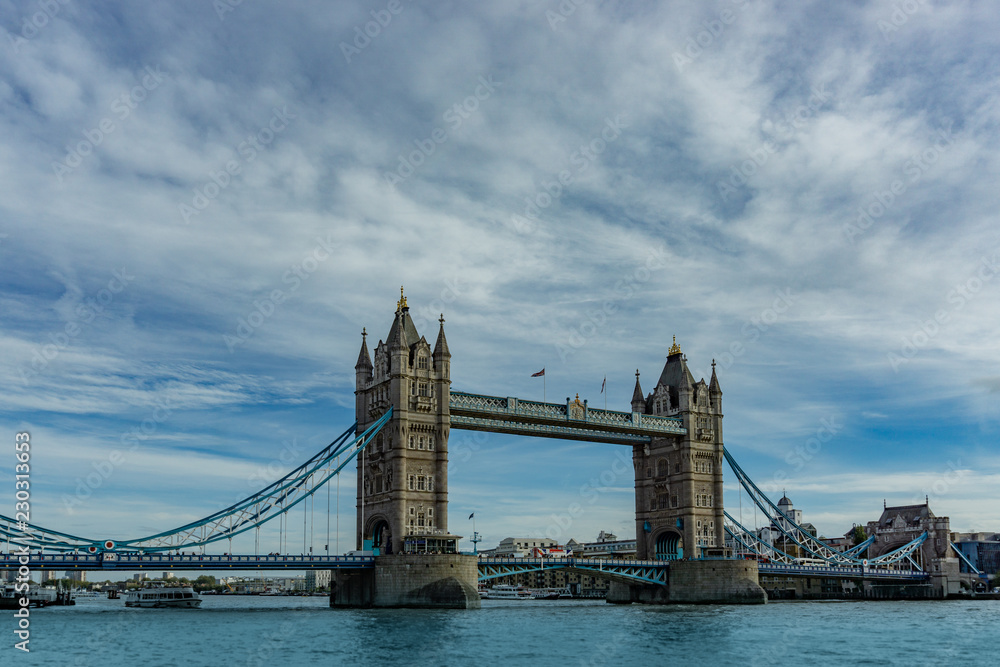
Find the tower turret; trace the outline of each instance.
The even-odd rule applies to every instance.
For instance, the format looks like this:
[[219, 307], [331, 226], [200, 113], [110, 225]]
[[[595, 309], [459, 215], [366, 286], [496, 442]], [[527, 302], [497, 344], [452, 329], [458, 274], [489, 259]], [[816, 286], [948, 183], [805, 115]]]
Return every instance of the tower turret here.
[[646, 402], [644, 398], [639, 379], [640, 375], [638, 368], [635, 373], [636, 377], [636, 382], [631, 402], [632, 412], [645, 413]]

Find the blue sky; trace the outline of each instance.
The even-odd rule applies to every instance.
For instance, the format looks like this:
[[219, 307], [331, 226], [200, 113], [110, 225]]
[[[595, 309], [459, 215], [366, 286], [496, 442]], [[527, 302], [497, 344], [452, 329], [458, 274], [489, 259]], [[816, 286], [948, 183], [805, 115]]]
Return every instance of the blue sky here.
[[[543, 366], [549, 400], [580, 396], [608, 408], [627, 409], [637, 367], [649, 392], [675, 334], [697, 378], [708, 375], [714, 357], [724, 395], [726, 445], [751, 476], [779, 498], [782, 488], [826, 536], [878, 517], [883, 505], [929, 501], [958, 530], [1000, 530], [998, 255], [998, 19], [992, 3], [982, 2], [514, 2], [229, 3], [156, 3], [0, 2], [0, 350], [0, 440], [27, 429], [32, 434], [33, 519], [44, 526], [98, 538], [132, 538], [192, 521], [253, 491], [327, 444], [353, 421], [353, 370], [363, 330], [385, 337], [402, 283], [421, 333], [433, 339], [439, 313], [445, 314], [454, 390], [541, 399]], [[515, 533], [593, 539], [599, 530], [634, 535], [632, 479], [615, 474], [615, 446], [455, 432], [450, 479], [451, 530], [469, 536], [471, 511], [487, 546]], [[340, 487], [340, 549], [353, 547], [353, 477]], [[582, 498], [595, 498], [569, 526], [559, 517]], [[748, 506], [730, 483], [726, 507]], [[326, 543], [325, 519], [316, 518], [315, 545]], [[13, 446], [0, 465], [10, 482]]]

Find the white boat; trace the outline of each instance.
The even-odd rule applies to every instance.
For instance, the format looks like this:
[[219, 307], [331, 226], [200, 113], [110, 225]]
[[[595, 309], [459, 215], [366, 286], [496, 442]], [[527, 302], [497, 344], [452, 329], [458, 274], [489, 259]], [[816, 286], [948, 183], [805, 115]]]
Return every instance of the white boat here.
[[498, 585], [481, 592], [481, 599], [511, 600], [528, 600], [532, 599], [532, 593], [526, 589], [520, 586], [508, 585]]
[[125, 607], [160, 608], [198, 608], [202, 601], [199, 595], [189, 586], [166, 586], [153, 584], [137, 590], [127, 591], [125, 602]]
[[74, 599], [99, 599], [107, 596], [101, 592], [97, 591], [77, 591], [74, 595]]
[[26, 598], [28, 607], [62, 606], [76, 604], [69, 591], [58, 590], [52, 587], [41, 587], [33, 583], [29, 584], [26, 589], [23, 584], [12, 584], [3, 585], [0, 589], [0, 609], [19, 609], [21, 605], [21, 600]]

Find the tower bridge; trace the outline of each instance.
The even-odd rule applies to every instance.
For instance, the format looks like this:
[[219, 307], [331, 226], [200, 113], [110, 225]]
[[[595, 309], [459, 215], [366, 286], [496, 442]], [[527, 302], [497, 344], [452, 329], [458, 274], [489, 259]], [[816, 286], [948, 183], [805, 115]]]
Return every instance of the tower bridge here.
[[[415, 327], [402, 289], [388, 334], [370, 352], [365, 328], [356, 365], [356, 423], [303, 465], [254, 495], [196, 522], [144, 538], [129, 540], [88, 539], [31, 525], [0, 515], [0, 539], [19, 547], [0, 559], [0, 569], [29, 565], [38, 569], [200, 569], [333, 569], [332, 606], [480, 606], [475, 582], [528, 571], [562, 568], [600, 572], [614, 581], [609, 597], [613, 601], [759, 603], [766, 600], [758, 575], [893, 580], [926, 587], [931, 579], [938, 595], [953, 585], [942, 572], [958, 571], [954, 556], [942, 549], [936, 562], [918, 565], [911, 556], [926, 538], [926, 533], [868, 563], [859, 547], [841, 553], [816, 540], [767, 498], [732, 458], [723, 443], [722, 392], [713, 361], [710, 381], [695, 380], [675, 338], [651, 391], [644, 393], [638, 370], [629, 412], [595, 409], [577, 397], [561, 404], [451, 391], [451, 358], [442, 315], [433, 347]], [[508, 561], [458, 553], [458, 537], [448, 529], [448, 443], [452, 428], [602, 443], [631, 447], [635, 487], [636, 558], [631, 561], [597, 562], [576, 558]], [[253, 530], [308, 498], [357, 459], [356, 550], [351, 556], [313, 556], [205, 555], [204, 546]], [[809, 567], [766, 543], [723, 511], [723, 462], [727, 462], [754, 503], [799, 552], [815, 560]], [[202, 548], [202, 554], [182, 554], [185, 548]]]

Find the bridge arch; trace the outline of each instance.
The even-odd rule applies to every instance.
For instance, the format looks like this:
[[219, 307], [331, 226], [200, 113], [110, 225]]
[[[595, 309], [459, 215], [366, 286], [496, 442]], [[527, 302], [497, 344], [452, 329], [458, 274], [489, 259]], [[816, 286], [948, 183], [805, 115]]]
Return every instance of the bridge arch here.
[[657, 560], [676, 560], [683, 557], [683, 538], [681, 534], [675, 530], [669, 529], [658, 534], [655, 539], [655, 547], [654, 558]]
[[393, 547], [392, 533], [389, 521], [383, 515], [377, 515], [368, 520], [368, 526], [365, 532], [365, 541], [370, 540], [372, 547], [377, 550], [381, 555], [392, 553]]

